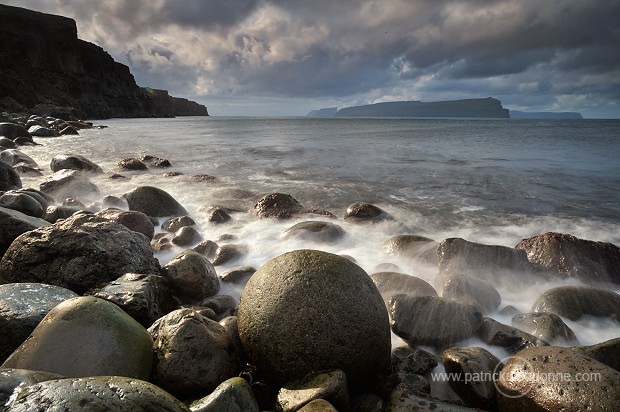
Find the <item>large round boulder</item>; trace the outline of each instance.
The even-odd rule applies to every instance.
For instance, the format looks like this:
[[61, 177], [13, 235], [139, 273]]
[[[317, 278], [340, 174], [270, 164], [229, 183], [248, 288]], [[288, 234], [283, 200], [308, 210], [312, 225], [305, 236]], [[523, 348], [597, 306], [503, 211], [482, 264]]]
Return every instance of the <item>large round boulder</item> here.
[[170, 282], [175, 294], [181, 301], [190, 302], [195, 302], [214, 295], [219, 291], [220, 287], [219, 279], [213, 266], [206, 257], [197, 252], [190, 249], [180, 253], [162, 267], [162, 273]]
[[263, 197], [255, 204], [254, 209], [259, 218], [279, 218], [283, 219], [290, 218], [305, 211], [304, 207], [295, 199], [290, 194], [276, 193], [272, 193]]
[[0, 191], [4, 191], [9, 190], [18, 189], [22, 187], [21, 179], [17, 172], [14, 170], [12, 166], [5, 162], [0, 160]]
[[420, 278], [402, 273], [396, 272], [379, 272], [371, 275], [373, 281], [386, 302], [394, 295], [399, 294], [404, 294], [418, 296], [438, 296], [436, 290], [427, 282]]
[[158, 217], [187, 215], [185, 208], [180, 204], [169, 194], [163, 190], [152, 186], [140, 186], [126, 193], [122, 196], [127, 202], [129, 209], [140, 211], [149, 216]]
[[22, 234], [28, 231], [45, 226], [47, 226], [51, 223], [45, 220], [26, 215], [18, 211], [1, 207], [0, 208], [0, 255], [4, 254], [4, 253], [15, 239]]
[[15, 149], [7, 149], [0, 152], [0, 160], [12, 166], [20, 165], [24, 165], [29, 166], [35, 168], [39, 167], [35, 160], [19, 150]]
[[46, 372], [26, 370], [22, 369], [2, 368], [0, 371], [0, 404], [4, 407], [9, 400], [15, 389], [49, 380], [62, 379], [63, 376]]
[[116, 305], [105, 300], [92, 297], [77, 297], [65, 301], [53, 308], [38, 325], [27, 340], [3, 363], [2, 367], [36, 370], [55, 373], [68, 377], [78, 377], [112, 375], [132, 377], [139, 379], [149, 379], [153, 362], [152, 348], [153, 342], [147, 330]]
[[343, 219], [355, 222], [376, 222], [393, 219], [390, 215], [382, 209], [375, 205], [363, 202], [357, 202], [348, 206]]
[[146, 214], [138, 211], [127, 211], [114, 208], [107, 208], [96, 213], [96, 215], [104, 217], [108, 219], [119, 223], [136, 232], [141, 233], [147, 237], [149, 241], [153, 238], [155, 229], [151, 220]]
[[561, 286], [545, 291], [534, 304], [532, 308], [532, 312], [550, 312], [572, 320], [577, 320], [583, 316], [609, 317], [613, 319], [620, 320], [620, 295], [614, 292], [605, 289], [583, 286]]
[[252, 276], [242, 292], [238, 309], [238, 328], [241, 341], [253, 363], [273, 381], [283, 383], [300, 378], [313, 371], [333, 369], [342, 369], [354, 384], [370, 385], [389, 367], [391, 346], [388, 315], [382, 297], [370, 277], [359, 266], [340, 256], [316, 250], [296, 250], [271, 259]]
[[24, 126], [15, 123], [5, 122], [0, 122], [0, 136], [4, 136], [10, 140], [14, 140], [18, 137], [22, 137], [29, 138], [32, 140], [32, 136]]
[[99, 188], [86, 177], [81, 171], [70, 169], [62, 169], [46, 177], [45, 181], [39, 185], [41, 191], [58, 199], [74, 198], [79, 197], [93, 199], [97, 199], [100, 193]]
[[298, 223], [287, 229], [283, 234], [283, 238], [292, 238], [304, 241], [308, 241], [322, 243], [332, 243], [336, 242], [344, 237], [345, 233], [341, 226], [335, 224], [330, 222], [316, 221], [308, 221]]
[[50, 163], [50, 167], [53, 172], [56, 172], [63, 169], [69, 169], [86, 171], [96, 173], [103, 173], [101, 167], [81, 155], [71, 154], [62, 154], [53, 157]]
[[400, 257], [411, 260], [420, 260], [427, 263], [435, 264], [437, 260], [437, 247], [439, 243], [432, 239], [426, 237], [415, 235], [398, 235], [391, 238], [382, 245], [387, 254]]
[[44, 214], [44, 209], [42, 206], [34, 197], [22, 192], [10, 191], [0, 195], [0, 207], [2, 207], [18, 211], [32, 217], [41, 218]]
[[88, 213], [79, 212], [52, 225], [42, 227], [23, 234], [13, 241], [0, 262], [0, 270], [4, 279], [11, 282], [28, 282], [45, 283], [64, 287], [81, 294], [93, 288], [116, 279], [126, 273], [158, 274], [160, 269], [158, 261], [153, 255], [148, 239], [141, 234], [132, 231], [122, 225]]

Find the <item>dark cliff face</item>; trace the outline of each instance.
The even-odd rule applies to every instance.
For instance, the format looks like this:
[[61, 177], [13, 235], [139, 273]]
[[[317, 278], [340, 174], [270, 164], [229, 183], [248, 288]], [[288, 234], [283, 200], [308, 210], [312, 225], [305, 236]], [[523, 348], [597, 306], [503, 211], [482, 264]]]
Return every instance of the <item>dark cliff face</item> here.
[[65, 17], [41, 13], [17, 7], [0, 5], [0, 36], [2, 43], [0, 50], [0, 109], [34, 111], [45, 111], [60, 110], [82, 118], [137, 117], [158, 117], [180, 115], [208, 115], [206, 107], [198, 104], [183, 107], [182, 113], [176, 113], [174, 100], [166, 92], [164, 97], [153, 99], [146, 90], [138, 86], [128, 67], [113, 60], [111, 56], [97, 45], [78, 39], [75, 21]]

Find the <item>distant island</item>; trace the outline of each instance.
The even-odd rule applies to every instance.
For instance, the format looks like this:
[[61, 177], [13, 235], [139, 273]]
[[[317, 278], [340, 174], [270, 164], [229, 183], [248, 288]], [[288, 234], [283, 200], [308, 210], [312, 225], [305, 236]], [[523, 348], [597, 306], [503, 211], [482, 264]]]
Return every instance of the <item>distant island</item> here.
[[314, 117], [329, 117], [334, 116], [336, 115], [338, 111], [337, 107], [332, 107], [328, 108], [322, 108], [317, 110], [313, 110], [308, 113], [307, 116]]
[[525, 112], [513, 110], [510, 110], [510, 117], [514, 119], [583, 119], [583, 117], [580, 113], [576, 112]]

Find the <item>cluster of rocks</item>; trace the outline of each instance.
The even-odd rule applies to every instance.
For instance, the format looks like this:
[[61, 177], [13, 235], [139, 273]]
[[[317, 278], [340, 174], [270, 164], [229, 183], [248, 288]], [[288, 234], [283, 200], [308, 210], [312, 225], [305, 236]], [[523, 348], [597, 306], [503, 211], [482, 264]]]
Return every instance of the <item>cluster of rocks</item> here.
[[[119, 197], [104, 197], [87, 177], [105, 172], [98, 165], [77, 154], [56, 155], [49, 164], [52, 175], [45, 178], [38, 189], [22, 187], [19, 165], [30, 162], [24, 153], [0, 151], [0, 318], [0, 403], [8, 411], [50, 410], [289, 411], [344, 411], [481, 410], [497, 411], [596, 408], [612, 411], [620, 402], [620, 338], [590, 346], [579, 346], [579, 338], [564, 321], [591, 317], [620, 320], [620, 297], [606, 286], [620, 283], [620, 249], [612, 244], [579, 239], [566, 234], [548, 233], [521, 241], [514, 248], [469, 242], [459, 238], [436, 240], [414, 234], [400, 234], [386, 241], [380, 255], [397, 256], [412, 268], [417, 264], [436, 267], [435, 285], [392, 266], [368, 275], [352, 258], [307, 248], [279, 255], [258, 268], [240, 265], [218, 274], [217, 267], [243, 260], [248, 249], [231, 235], [207, 241], [186, 209], [164, 189], [141, 185]], [[289, 194], [271, 193], [252, 203], [256, 219], [297, 219], [282, 235], [316, 245], [334, 244], [348, 237], [344, 227], [331, 212], [306, 208]], [[542, 293], [527, 314], [503, 305], [501, 295], [494, 285], [509, 287], [533, 285], [542, 280], [569, 278], [583, 283], [556, 287]], [[346, 224], [372, 225], [395, 219], [375, 204], [359, 203], [348, 206], [342, 218]], [[461, 401], [440, 400], [432, 395], [433, 371], [440, 363], [453, 377], [447, 381]], [[137, 173], [149, 168], [170, 167], [165, 159], [150, 156], [119, 161], [118, 171]], [[597, 380], [532, 381], [531, 374], [564, 374], [575, 379], [577, 373], [595, 373]], [[226, 224], [241, 210], [212, 207], [205, 210], [213, 224]], [[7, 140], [29, 139], [24, 128], [0, 127]], [[240, 299], [219, 292], [226, 281], [242, 287]], [[179, 251], [163, 267], [154, 254], [163, 251]], [[253, 194], [230, 189], [230, 198], [249, 199]], [[391, 348], [391, 332], [407, 343], [403, 347]], [[496, 321], [493, 314], [513, 315], [509, 325]], [[507, 354], [507, 359], [499, 359], [482, 346]], [[7, 163], [11, 153], [20, 161]]]

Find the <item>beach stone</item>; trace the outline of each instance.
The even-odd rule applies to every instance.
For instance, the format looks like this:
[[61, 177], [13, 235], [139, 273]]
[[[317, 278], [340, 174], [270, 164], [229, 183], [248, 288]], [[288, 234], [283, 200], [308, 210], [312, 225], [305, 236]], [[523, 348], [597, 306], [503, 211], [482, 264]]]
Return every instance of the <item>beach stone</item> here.
[[547, 290], [539, 297], [532, 307], [532, 312], [551, 312], [574, 321], [584, 316], [590, 316], [603, 317], [620, 320], [620, 295], [611, 291], [604, 289], [586, 286], [562, 286]]
[[43, 219], [51, 223], [55, 223], [59, 220], [64, 219], [69, 217], [82, 210], [74, 207], [62, 206], [48, 206], [45, 211], [44, 216], [43, 214]]
[[521, 287], [529, 281], [529, 275], [533, 270], [527, 258], [525, 251], [508, 247], [470, 242], [460, 238], [449, 238], [440, 243], [437, 249], [439, 270], [440, 276], [452, 273], [467, 275], [497, 284], [517, 285]]
[[267, 262], [249, 280], [242, 292], [238, 309], [238, 324], [240, 338], [252, 362], [272, 381], [281, 383], [290, 382], [314, 371], [336, 369], [343, 369], [353, 386], [368, 386], [389, 367], [391, 345], [388, 314], [380, 294], [371, 279], [359, 266], [340, 256], [316, 250], [297, 250], [279, 256]]
[[80, 294], [90, 289], [111, 281], [126, 273], [139, 273], [154, 274], [159, 273], [159, 263], [154, 257], [148, 241], [143, 235], [133, 232], [122, 225], [89, 213], [79, 212], [70, 217], [53, 224], [35, 229], [23, 234], [13, 241], [0, 262], [0, 270], [4, 279], [11, 282], [27, 282], [44, 283], [64, 287]]
[[237, 318], [236, 314], [235, 316], [229, 316], [225, 317], [218, 322], [229, 334], [231, 341], [240, 357], [245, 362], [247, 361], [244, 348], [239, 337]]
[[553, 277], [566, 278], [575, 278], [585, 283], [595, 284], [602, 282], [611, 282], [620, 285], [620, 248], [612, 243], [584, 240], [568, 234], [549, 232], [541, 235], [522, 240], [516, 245], [517, 249], [525, 250], [529, 259], [537, 269]]
[[15, 390], [23, 387], [45, 381], [59, 379], [63, 378], [63, 376], [46, 372], [26, 370], [22, 369], [2, 368], [0, 371], [0, 406], [2, 406], [4, 412], [4, 407]]
[[388, 303], [390, 317], [390, 324], [393, 332], [412, 346], [420, 345], [437, 346], [444, 346], [459, 342], [474, 336], [482, 321], [482, 315], [479, 308], [470, 304], [463, 304], [449, 299], [432, 296], [413, 296], [402, 294], [398, 294], [391, 297]]
[[5, 149], [15, 149], [18, 147], [17, 146], [14, 141], [4, 137], [0, 137], [0, 148]]
[[215, 317], [211, 319], [219, 321], [228, 316], [235, 315], [238, 304], [237, 300], [233, 296], [227, 295], [219, 295], [219, 294], [207, 298], [203, 300], [200, 304], [200, 306], [212, 309], [214, 311]]
[[173, 299], [171, 290], [167, 278], [158, 275], [154, 275], [127, 273], [103, 287], [94, 291], [93, 296], [109, 301], [117, 305], [133, 318], [145, 327], [149, 327], [158, 319], [175, 309], [177, 305]]
[[144, 213], [137, 211], [128, 211], [112, 208], [107, 208], [95, 213], [96, 216], [100, 216], [123, 225], [132, 231], [140, 233], [147, 237], [149, 241], [153, 238], [155, 229], [149, 217]]
[[578, 340], [574, 333], [564, 322], [561, 317], [553, 313], [546, 313], [540, 312], [536, 313], [517, 314], [512, 319], [512, 326], [524, 331], [545, 341], [557, 346], [566, 346], [578, 344]]
[[218, 247], [216, 251], [212, 262], [214, 266], [218, 266], [226, 264], [239, 259], [247, 254], [247, 248], [237, 245], [223, 245]]
[[219, 246], [215, 242], [211, 240], [208, 240], [201, 242], [193, 248], [193, 250], [211, 260], [213, 259], [217, 250]]
[[185, 215], [186, 216], [181, 216], [173, 218], [168, 219], [163, 222], [161, 226], [162, 230], [173, 233], [184, 227], [193, 226], [197, 223], [189, 216]]
[[80, 378], [51, 380], [30, 385], [21, 388], [15, 398], [7, 407], [6, 412], [26, 412], [39, 411], [56, 412], [99, 411], [147, 411], [190, 412], [189, 408], [164, 390], [146, 381], [118, 376], [97, 376]]
[[498, 311], [498, 315], [502, 316], [511, 317], [515, 316], [521, 313], [521, 311], [515, 307], [511, 305], [507, 305], [500, 310]]
[[436, 276], [436, 284], [437, 290], [441, 291], [443, 297], [452, 299], [459, 302], [478, 306], [485, 315], [495, 311], [501, 305], [501, 297], [498, 291], [491, 285], [483, 280], [462, 274], [450, 272]]
[[[532, 347], [519, 352], [516, 356], [510, 358], [502, 369], [497, 383], [499, 392], [508, 396], [498, 396], [498, 406], [501, 411], [551, 410], [564, 411], [590, 410], [607, 411], [616, 410], [620, 402], [620, 373], [590, 357], [580, 354], [568, 348], [550, 346], [548, 347]], [[532, 376], [542, 377], [547, 376], [562, 376], [564, 379], [532, 379]], [[584, 377], [596, 375], [596, 379], [578, 379], [578, 373]]]
[[218, 207], [213, 207], [209, 212], [207, 219], [208, 222], [216, 224], [221, 224], [226, 223], [232, 220], [231, 216], [227, 212], [227, 211], [223, 209]]
[[128, 208], [127, 203], [125, 200], [115, 196], [108, 195], [103, 198], [102, 201], [104, 207], [115, 208], [125, 210]]
[[301, 412], [339, 412], [332, 404], [327, 401], [323, 399], [316, 399], [305, 405], [297, 411]]
[[593, 345], [587, 346], [580, 346], [572, 347], [571, 349], [586, 356], [593, 358], [602, 363], [620, 372], [620, 337]]
[[423, 376], [416, 374], [401, 372], [395, 372], [388, 376], [388, 377], [382, 385], [384, 393], [390, 393], [394, 390], [399, 389], [403, 389], [409, 392], [431, 394], [431, 387], [429, 381]]
[[10, 140], [14, 140], [18, 137], [24, 137], [32, 139], [32, 136], [24, 126], [15, 123], [7, 122], [0, 122], [0, 136], [3, 136]]
[[354, 222], [377, 222], [385, 220], [390, 220], [393, 218], [382, 209], [372, 204], [361, 202], [359, 202], [349, 205], [344, 215], [344, 220], [350, 220]]
[[117, 168], [123, 171], [139, 171], [148, 170], [148, 167], [142, 162], [138, 159], [130, 157], [119, 160], [117, 164]]
[[283, 233], [283, 238], [293, 238], [304, 241], [310, 241], [320, 243], [332, 243], [336, 242], [344, 237], [345, 232], [340, 226], [330, 222], [314, 221], [308, 221], [304, 222], [300, 222], [289, 228]]
[[437, 260], [437, 247], [439, 243], [432, 239], [426, 237], [414, 235], [398, 235], [389, 239], [383, 244], [383, 248], [388, 255], [402, 257], [413, 260], [420, 260], [429, 263], [436, 264]]
[[298, 410], [307, 404], [317, 399], [322, 399], [328, 402], [338, 409], [343, 410], [349, 410], [349, 393], [347, 387], [347, 378], [345, 374], [342, 370], [331, 370], [327, 371], [312, 372], [304, 377], [286, 384], [279, 390], [277, 398], [277, 409], [283, 412], [293, 412]]
[[170, 242], [178, 246], [188, 246], [196, 244], [202, 241], [203, 239], [202, 235], [193, 227], [189, 226], [184, 226], [186, 227], [182, 227], [175, 232]]
[[431, 353], [423, 349], [416, 347], [403, 346], [393, 349], [391, 356], [391, 369], [392, 373], [401, 373], [423, 375], [434, 369], [438, 364], [437, 358]]
[[0, 196], [0, 207], [15, 210], [32, 217], [41, 218], [44, 214], [44, 210], [41, 204], [31, 196], [26, 194], [13, 191], [9, 191]]
[[172, 216], [187, 215], [187, 211], [169, 194], [163, 190], [152, 186], [140, 186], [126, 193], [122, 196], [127, 202], [130, 210], [135, 210], [140, 211], [149, 216], [157, 217]]
[[173, 394], [184, 396], [211, 392], [222, 382], [238, 374], [241, 367], [236, 351], [229, 334], [220, 324], [203, 316], [195, 310], [187, 308], [174, 311], [156, 321], [149, 330], [154, 340], [154, 349], [156, 357], [152, 380], [156, 384]]
[[209, 395], [199, 400], [192, 402], [190, 408], [192, 412], [259, 412], [259, 407], [250, 385], [245, 379], [239, 377], [235, 377], [224, 381]]
[[169, 160], [162, 158], [150, 155], [143, 155], [145, 156], [141, 156], [139, 160], [151, 167], [160, 168], [167, 168], [172, 166]]
[[220, 288], [219, 279], [213, 266], [204, 256], [192, 250], [185, 250], [179, 254], [162, 267], [161, 273], [169, 280], [175, 295], [183, 301], [201, 301], [206, 298], [217, 294]]
[[86, 205], [84, 203], [77, 199], [73, 198], [67, 198], [63, 200], [62, 205], [62, 206], [66, 206], [78, 209], [86, 209]]
[[14, 143], [18, 146], [38, 146], [39, 144], [34, 142], [31, 138], [19, 137], [17, 137], [14, 141]]
[[22, 193], [27, 195], [35, 199], [41, 206], [44, 209], [48, 207], [50, 203], [54, 203], [55, 201], [53, 197], [33, 188], [24, 188], [20, 189], [14, 190], [4, 193]]
[[11, 165], [5, 162], [0, 160], [0, 190], [4, 191], [7, 190], [12, 190], [21, 188], [22, 186], [21, 178]]
[[102, 174], [103, 172], [102, 168], [82, 155], [70, 154], [62, 154], [53, 157], [50, 163], [50, 167], [53, 172], [56, 172], [63, 169], [70, 169]]
[[414, 276], [396, 272], [379, 272], [371, 275], [371, 278], [377, 287], [382, 296], [387, 303], [391, 297], [397, 294], [405, 294], [413, 296], [437, 296], [436, 290], [427, 282], [419, 278]]
[[525, 348], [536, 346], [548, 346], [548, 343], [537, 337], [513, 327], [501, 323], [489, 317], [485, 317], [478, 331], [478, 336], [481, 341], [487, 344], [497, 346], [504, 347], [509, 353], [514, 354]]
[[227, 270], [219, 275], [222, 282], [232, 283], [234, 284], [245, 285], [251, 276], [256, 272], [256, 268], [249, 266], [237, 266]]
[[53, 129], [48, 127], [40, 126], [33, 126], [28, 129], [28, 132], [34, 137], [57, 137], [58, 133]]
[[58, 304], [66, 300], [78, 296], [73, 292], [65, 288], [37, 283], [12, 283], [0, 285], [0, 329], [2, 333], [0, 337], [0, 361], [4, 361], [10, 354], [22, 344], [48, 312]]
[[387, 404], [384, 412], [424, 412], [428, 411], [437, 412], [479, 412], [480, 410], [467, 407], [446, 401], [443, 401], [420, 392], [410, 390], [399, 386], [388, 395]]
[[1, 161], [11, 166], [23, 165], [28, 166], [34, 168], [39, 168], [39, 165], [30, 157], [24, 153], [17, 149], [7, 149], [0, 152], [0, 161]]
[[31, 335], [3, 364], [2, 368], [31, 369], [55, 373], [68, 377], [102, 376], [107, 375], [125, 376], [140, 379], [149, 379], [153, 361], [152, 348], [153, 342], [146, 329], [117, 306], [105, 300], [92, 297], [77, 297], [62, 302], [51, 310], [33, 331]]
[[73, 198], [77, 197], [91, 199], [98, 199], [100, 192], [99, 188], [88, 179], [81, 171], [69, 169], [62, 169], [47, 177], [43, 183], [41, 183], [39, 187], [41, 191], [58, 199]]
[[196, 174], [198, 175], [193, 175], [189, 177], [190, 180], [196, 182], [204, 182], [211, 183], [217, 180], [217, 178], [213, 176], [205, 174]]
[[255, 204], [254, 208], [255, 212], [259, 218], [276, 218], [285, 219], [293, 217], [293, 216], [304, 212], [304, 207], [295, 199], [290, 194], [276, 193], [272, 193], [263, 197]]
[[[0, 255], [3, 255], [14, 240], [22, 234], [31, 230], [50, 225], [50, 223], [46, 220], [26, 215], [18, 211], [1, 207], [0, 208]], [[0, 279], [3, 277], [0, 273]]]
[[362, 394], [354, 397], [351, 402], [351, 410], [354, 412], [383, 412], [384, 408], [384, 404], [383, 399], [379, 396], [375, 394]]
[[484, 348], [476, 347], [453, 347], [442, 352], [442, 360], [447, 374], [460, 377], [457, 379], [449, 379], [449, 385], [468, 406], [479, 408], [483, 410], [496, 410], [496, 401], [497, 393], [495, 385], [494, 374], [501, 369], [501, 364], [500, 360]]
[[79, 130], [72, 126], [66, 126], [59, 131], [59, 134], [63, 136], [68, 135], [79, 135]]

